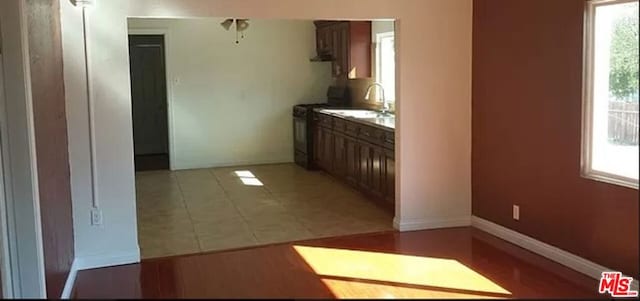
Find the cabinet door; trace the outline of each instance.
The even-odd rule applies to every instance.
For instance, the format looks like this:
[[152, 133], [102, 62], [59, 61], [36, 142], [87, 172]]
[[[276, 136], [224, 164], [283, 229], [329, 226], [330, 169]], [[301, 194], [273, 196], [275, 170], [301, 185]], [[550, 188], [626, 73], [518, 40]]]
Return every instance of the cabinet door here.
[[344, 22], [338, 26], [338, 41], [337, 50], [339, 54], [340, 59], [339, 59], [338, 63], [340, 67], [340, 75], [348, 75], [350, 71], [350, 67], [349, 63], [350, 59], [350, 53], [349, 49], [350, 39], [349, 22]]
[[370, 188], [373, 195], [382, 199], [385, 197], [386, 179], [386, 158], [385, 151], [382, 147], [375, 146], [371, 148], [371, 177], [370, 175], [371, 183]]
[[340, 177], [345, 177], [346, 173], [346, 150], [345, 146], [346, 142], [346, 137], [342, 134], [334, 132], [334, 149], [333, 156], [334, 154], [333, 162], [333, 166], [334, 174]]
[[385, 196], [385, 200], [389, 203], [394, 204], [395, 202], [395, 159], [394, 152], [387, 150], [385, 154], [385, 170], [386, 168], [385, 177], [385, 188], [384, 192]]
[[316, 46], [318, 54], [322, 53], [326, 51], [331, 51], [332, 47], [331, 35], [331, 31], [330, 31], [328, 26], [324, 26], [316, 29]]
[[333, 172], [333, 152], [334, 146], [333, 147], [334, 138], [333, 133], [330, 129], [324, 128], [322, 130], [322, 159], [323, 168], [328, 172]]
[[371, 153], [372, 149], [369, 144], [360, 141], [359, 150], [359, 186], [364, 189], [369, 190], [371, 186], [371, 164], [372, 158]]
[[323, 147], [323, 140], [322, 129], [319, 125], [315, 125], [313, 129], [313, 161], [317, 167], [323, 167], [323, 159], [322, 155]]
[[341, 64], [342, 56], [339, 50], [340, 45], [339, 40], [340, 42], [339, 35], [338, 26], [337, 24], [330, 27], [331, 43], [331, 52], [334, 59], [332, 63], [333, 72], [332, 72], [334, 76], [339, 76], [342, 72], [341, 68]]
[[359, 179], [359, 173], [360, 169], [359, 162], [359, 154], [360, 150], [359, 146], [358, 141], [350, 137], [346, 136], [345, 139], [345, 166], [346, 170], [345, 173], [345, 177], [348, 183], [354, 186], [357, 186]]

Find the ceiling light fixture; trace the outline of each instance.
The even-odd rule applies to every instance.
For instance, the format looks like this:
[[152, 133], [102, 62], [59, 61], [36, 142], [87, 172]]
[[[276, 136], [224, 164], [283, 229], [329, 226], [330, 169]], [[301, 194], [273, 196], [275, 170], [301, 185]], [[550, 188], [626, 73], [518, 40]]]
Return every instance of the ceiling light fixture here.
[[94, 2], [93, 0], [70, 0], [71, 4], [77, 7], [83, 7], [81, 8], [93, 6]]
[[234, 19], [226, 19], [226, 20], [221, 23], [220, 23], [223, 28], [228, 31], [234, 22]]
[[247, 19], [235, 19], [229, 18], [219, 24], [224, 28], [224, 29], [228, 31], [235, 22], [236, 26], [236, 44], [240, 44], [239, 43], [238, 35], [240, 34], [242, 39], [243, 37], [244, 39], [244, 31], [248, 30], [249, 24], [249, 20]]

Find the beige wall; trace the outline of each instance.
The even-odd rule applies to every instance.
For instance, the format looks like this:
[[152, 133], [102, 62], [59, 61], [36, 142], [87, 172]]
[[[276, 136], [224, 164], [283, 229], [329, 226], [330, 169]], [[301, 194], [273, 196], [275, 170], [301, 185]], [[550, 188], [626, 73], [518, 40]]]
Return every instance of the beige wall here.
[[135, 199], [129, 73], [127, 42], [127, 16], [184, 17], [231, 17], [281, 19], [396, 19], [398, 114], [396, 150], [397, 162], [397, 192], [396, 225], [403, 230], [465, 225], [469, 224], [471, 204], [471, 64], [472, 0], [331, 0], [319, 1], [281, 0], [185, 0], [181, 1], [159, 0], [98, 0], [96, 6], [88, 12], [91, 80], [95, 105], [95, 125], [97, 191], [104, 216], [104, 226], [95, 228], [89, 225], [90, 196], [85, 178], [89, 171], [86, 101], [83, 97], [82, 62], [78, 55], [82, 53], [81, 32], [78, 26], [80, 13], [63, 0], [63, 30], [70, 147], [76, 236], [76, 254], [86, 266], [104, 265], [137, 260]]
[[330, 62], [312, 62], [308, 59], [316, 55], [315, 26], [311, 20], [251, 20], [249, 29], [239, 44], [235, 44], [235, 30], [227, 31], [219, 25], [225, 18], [173, 19], [143, 19], [131, 18], [128, 23], [131, 30], [138, 29], [137, 33], [147, 33], [150, 28], [166, 32], [166, 50], [167, 56], [170, 147], [172, 169], [186, 169], [255, 164], [293, 162], [293, 132], [291, 128], [291, 110], [294, 105], [304, 103], [315, 103], [325, 98], [327, 88], [332, 82]]

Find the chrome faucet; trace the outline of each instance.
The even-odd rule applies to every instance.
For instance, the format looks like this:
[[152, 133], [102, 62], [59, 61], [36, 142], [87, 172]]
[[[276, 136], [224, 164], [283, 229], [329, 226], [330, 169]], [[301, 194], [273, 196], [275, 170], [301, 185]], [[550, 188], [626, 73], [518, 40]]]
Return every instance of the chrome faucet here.
[[369, 85], [366, 92], [365, 99], [368, 100], [370, 99], [370, 94], [373, 87], [377, 86], [380, 88], [382, 97], [383, 107], [381, 111], [381, 113], [385, 114], [389, 112], [390, 108], [389, 104], [386, 100], [384, 91], [384, 87], [379, 83], [375, 82], [375, 83]]

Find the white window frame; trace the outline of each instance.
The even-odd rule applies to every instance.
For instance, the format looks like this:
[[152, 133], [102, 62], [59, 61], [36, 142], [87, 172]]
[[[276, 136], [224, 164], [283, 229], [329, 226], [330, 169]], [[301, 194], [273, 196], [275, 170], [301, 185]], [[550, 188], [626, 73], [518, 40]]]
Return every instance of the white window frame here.
[[595, 12], [597, 7], [601, 6], [628, 3], [638, 1], [636, 0], [589, 0], [586, 5], [584, 21], [583, 52], [583, 82], [582, 87], [583, 91], [582, 110], [582, 145], [581, 168], [581, 176], [585, 178], [631, 188], [638, 189], [638, 180], [615, 174], [592, 169], [592, 149], [593, 123], [593, 96], [594, 66], [593, 66], [595, 51], [594, 52], [595, 32]]
[[[382, 79], [382, 52], [381, 41], [382, 39], [392, 37], [394, 40], [394, 50], [395, 48], [395, 34], [394, 31], [378, 33], [376, 35], [376, 81], [381, 83]], [[395, 93], [389, 93], [389, 95], [385, 95], [387, 101], [391, 102], [395, 102]], [[395, 56], [394, 59], [395, 62]]]

